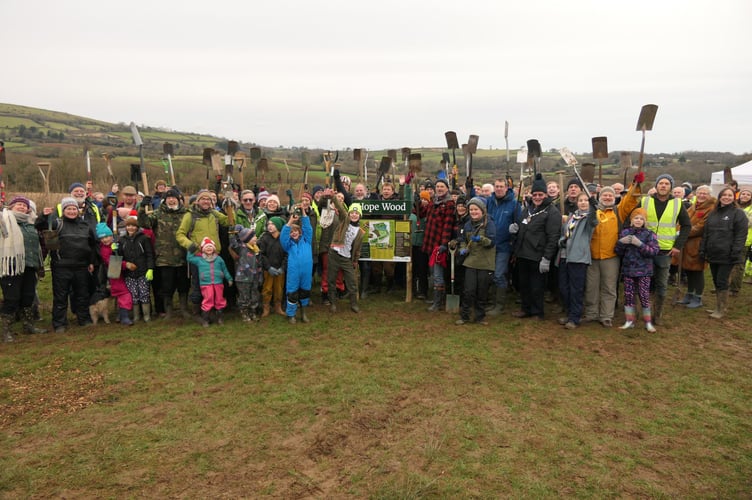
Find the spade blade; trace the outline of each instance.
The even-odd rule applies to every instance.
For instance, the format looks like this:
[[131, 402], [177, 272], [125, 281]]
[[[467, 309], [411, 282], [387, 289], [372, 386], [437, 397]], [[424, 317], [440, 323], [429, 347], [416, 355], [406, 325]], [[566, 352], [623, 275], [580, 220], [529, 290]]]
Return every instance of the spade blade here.
[[447, 148], [450, 149], [458, 149], [460, 148], [457, 137], [456, 132], [452, 131], [447, 131], [446, 133], [445, 131], [445, 136], [447, 144]]
[[592, 141], [593, 159], [607, 159], [609, 155], [608, 152], [607, 137], [604, 136], [600, 137], [593, 137]]
[[642, 107], [637, 124], [636, 131], [648, 131], [652, 130], [658, 107], [657, 105], [653, 104], [647, 104]]
[[477, 152], [479, 137], [478, 135], [470, 135], [469, 137], [468, 144], [469, 153], [474, 154]]

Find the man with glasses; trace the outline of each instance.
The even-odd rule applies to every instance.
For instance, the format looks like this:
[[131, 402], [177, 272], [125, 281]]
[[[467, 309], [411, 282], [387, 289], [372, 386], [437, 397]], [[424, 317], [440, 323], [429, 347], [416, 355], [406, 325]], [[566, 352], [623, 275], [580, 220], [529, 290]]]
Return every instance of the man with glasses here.
[[254, 227], [253, 222], [257, 214], [257, 209], [255, 206], [255, 201], [256, 199], [253, 191], [246, 189], [241, 192], [240, 197], [240, 206], [235, 213], [235, 223], [241, 225], [245, 228], [250, 228]]
[[513, 313], [513, 317], [522, 318], [533, 317], [541, 320], [544, 319], [544, 294], [546, 275], [550, 269], [551, 262], [556, 256], [561, 228], [561, 213], [548, 196], [545, 182], [541, 174], [537, 174], [531, 189], [532, 203], [523, 209], [519, 221], [511, 224], [507, 230], [512, 234], [517, 234], [514, 249], [515, 256], [520, 278], [519, 289], [522, 303], [520, 311]]

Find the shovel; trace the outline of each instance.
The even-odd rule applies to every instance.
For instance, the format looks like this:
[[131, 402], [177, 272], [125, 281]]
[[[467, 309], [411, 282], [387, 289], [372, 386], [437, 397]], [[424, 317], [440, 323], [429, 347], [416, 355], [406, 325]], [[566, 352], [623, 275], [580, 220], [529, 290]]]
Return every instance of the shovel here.
[[599, 185], [603, 186], [602, 171], [602, 161], [600, 160], [608, 159], [609, 153], [608, 155], [607, 137], [602, 136], [600, 137], [593, 137], [592, 141], [593, 159], [598, 160], [598, 181]]
[[456, 248], [449, 248], [450, 256], [451, 261], [450, 266], [451, 294], [446, 295], [446, 311], [450, 313], [459, 313], [459, 301], [460, 297], [455, 294], [455, 256]]
[[645, 143], [645, 132], [651, 130], [652, 130], [658, 106], [654, 104], [647, 104], [642, 107], [638, 120], [636, 131], [642, 131], [642, 137], [638, 168], [638, 172], [642, 172], [643, 170], [644, 149]]

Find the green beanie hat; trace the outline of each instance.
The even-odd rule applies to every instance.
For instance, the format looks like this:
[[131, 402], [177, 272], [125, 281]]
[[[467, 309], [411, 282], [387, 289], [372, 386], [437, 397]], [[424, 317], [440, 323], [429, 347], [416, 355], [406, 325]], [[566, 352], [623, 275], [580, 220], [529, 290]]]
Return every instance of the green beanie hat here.
[[277, 231], [281, 231], [282, 228], [284, 224], [285, 224], [283, 219], [281, 217], [275, 216], [276, 217], [272, 217], [269, 221], [276, 227]]

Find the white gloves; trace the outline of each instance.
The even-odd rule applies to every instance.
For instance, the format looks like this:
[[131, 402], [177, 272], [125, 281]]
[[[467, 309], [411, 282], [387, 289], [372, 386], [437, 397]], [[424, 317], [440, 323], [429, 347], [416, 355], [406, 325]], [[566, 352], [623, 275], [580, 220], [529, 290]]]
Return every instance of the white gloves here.
[[512, 223], [511, 225], [510, 223], [508, 230], [510, 234], [517, 234], [519, 230], [519, 225], [516, 223]]
[[542, 258], [539, 264], [539, 272], [543, 274], [549, 272], [550, 268], [550, 262], [546, 257]]

